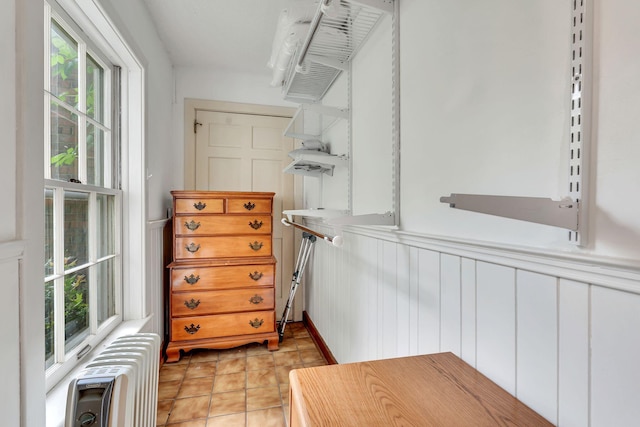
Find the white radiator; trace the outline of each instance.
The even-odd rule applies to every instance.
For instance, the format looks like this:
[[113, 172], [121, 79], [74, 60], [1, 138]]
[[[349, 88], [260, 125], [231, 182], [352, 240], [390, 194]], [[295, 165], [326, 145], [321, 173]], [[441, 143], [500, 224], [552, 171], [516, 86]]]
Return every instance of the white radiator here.
[[96, 357], [70, 384], [67, 399], [65, 427], [156, 427], [157, 395], [160, 349], [160, 337], [156, 334], [141, 333], [118, 338]]

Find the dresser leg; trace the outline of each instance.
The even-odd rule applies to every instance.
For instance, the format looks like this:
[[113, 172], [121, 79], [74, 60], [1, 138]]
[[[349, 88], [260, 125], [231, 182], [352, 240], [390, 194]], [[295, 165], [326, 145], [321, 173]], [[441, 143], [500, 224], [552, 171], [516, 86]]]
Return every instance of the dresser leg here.
[[166, 358], [166, 363], [178, 362], [180, 358], [180, 349], [178, 348], [167, 348], [166, 352], [167, 360]]
[[276, 338], [268, 340], [268, 344], [267, 347], [269, 351], [273, 351], [278, 350], [279, 344], [279, 340], [277, 336]]

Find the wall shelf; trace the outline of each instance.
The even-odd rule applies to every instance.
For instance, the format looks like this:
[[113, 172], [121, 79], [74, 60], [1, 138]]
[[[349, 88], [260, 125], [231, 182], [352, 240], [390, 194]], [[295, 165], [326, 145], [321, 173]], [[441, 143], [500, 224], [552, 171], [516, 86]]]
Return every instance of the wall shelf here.
[[392, 226], [396, 225], [394, 212], [387, 212], [383, 214], [372, 213], [374, 214], [351, 215], [347, 215], [330, 219], [328, 220], [328, 224], [336, 226], [339, 225], [349, 225]]
[[282, 213], [287, 216], [288, 220], [291, 221], [293, 216], [299, 216], [313, 218], [321, 218], [327, 220], [348, 215], [348, 211], [342, 210], [317, 208], [319, 209], [310, 209], [290, 210], [286, 210]]
[[342, 166], [347, 167], [349, 162], [348, 157], [341, 155], [336, 155], [325, 153], [320, 151], [314, 152], [311, 151], [306, 153], [296, 153], [293, 161], [288, 166], [283, 169], [283, 173], [287, 173], [319, 177], [325, 174], [332, 176], [333, 172], [335, 166]]
[[318, 104], [301, 104], [296, 111], [284, 133], [284, 136], [302, 140], [317, 139], [321, 139], [323, 132], [339, 120], [349, 118], [349, 110]]
[[394, 0], [321, 0], [305, 40], [298, 48], [291, 58], [285, 78], [283, 88], [284, 99], [295, 102], [308, 103], [319, 102], [342, 71], [347, 70], [349, 61], [355, 56], [383, 14], [394, 12]]
[[[398, 32], [397, 21], [398, 3], [394, 0], [320, 0], [304, 41], [299, 43], [290, 59], [284, 78], [282, 93], [284, 99], [301, 104], [283, 135], [301, 140], [317, 140], [325, 143], [334, 150], [342, 141], [340, 134], [345, 132], [348, 156], [338, 156], [321, 152], [309, 154], [291, 153], [294, 160], [282, 171], [289, 173], [320, 178], [309, 185], [317, 186], [318, 200], [312, 200], [311, 205], [323, 206], [324, 193], [345, 197], [345, 204], [332, 199], [330, 206], [347, 207], [344, 211], [317, 209], [297, 211], [296, 216], [322, 218], [325, 223], [338, 227], [342, 225], [397, 226], [398, 190], [392, 189], [393, 205], [390, 212], [353, 215], [351, 140], [352, 101], [351, 62], [379, 26], [384, 32], [374, 34], [372, 40], [381, 34], [386, 34], [387, 17], [392, 17], [390, 28], [394, 35], [391, 47], [392, 76], [397, 75], [398, 53]], [[342, 71], [347, 71], [346, 103], [349, 107], [343, 109], [322, 105], [322, 100], [338, 78], [343, 83]], [[398, 146], [398, 120], [395, 112], [399, 103], [397, 79], [393, 77], [391, 99], [393, 106], [391, 114], [393, 148]], [[398, 185], [397, 153], [395, 153], [392, 170], [394, 186]], [[369, 209], [360, 207], [363, 212], [384, 212], [390, 207], [377, 205]], [[347, 120], [347, 127], [343, 130], [339, 120]], [[326, 99], [335, 95], [333, 89]]]
[[383, 214], [373, 214], [351, 215], [349, 211], [332, 209], [305, 209], [303, 210], [286, 210], [282, 213], [287, 216], [288, 220], [291, 221], [293, 216], [299, 216], [311, 218], [320, 218], [329, 225], [333, 226], [350, 225], [360, 225], [395, 226], [395, 215], [391, 212], [387, 212]]

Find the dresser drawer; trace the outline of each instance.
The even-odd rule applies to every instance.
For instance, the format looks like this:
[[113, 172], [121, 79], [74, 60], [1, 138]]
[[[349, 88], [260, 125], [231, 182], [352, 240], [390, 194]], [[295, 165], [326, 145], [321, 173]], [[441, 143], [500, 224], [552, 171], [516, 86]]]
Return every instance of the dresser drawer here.
[[224, 213], [224, 206], [225, 198], [175, 198], [175, 214], [217, 214]]
[[227, 206], [227, 213], [233, 214], [240, 213], [272, 213], [272, 200], [269, 198], [256, 198], [246, 197], [248, 198], [243, 198], [233, 199], [235, 198], [228, 199]]
[[272, 230], [272, 220], [270, 215], [266, 214], [258, 215], [200, 216], [196, 215], [184, 216], [176, 216], [175, 231], [176, 235], [222, 235], [241, 234], [245, 235], [260, 234], [270, 234]]
[[254, 289], [224, 290], [219, 291], [197, 292], [183, 292], [171, 294], [171, 316], [197, 316], [201, 315], [274, 309], [274, 288], [256, 288]]
[[274, 286], [275, 265], [271, 264], [258, 264], [256, 265], [222, 266], [218, 267], [174, 267], [171, 271], [171, 286], [173, 292], [207, 290], [262, 286]]
[[258, 311], [234, 314], [225, 314], [176, 318], [171, 319], [171, 341], [190, 340], [196, 340], [206, 338], [212, 338], [272, 332], [275, 332], [275, 315], [273, 310], [269, 311]]
[[216, 237], [175, 237], [175, 260], [188, 260], [208, 258], [254, 257], [271, 256], [272, 252], [271, 241], [271, 235], [244, 235], [240, 236]]
[[173, 292], [182, 292], [180, 291], [193, 292], [203, 290], [226, 289], [246, 287], [266, 287], [274, 285], [275, 266], [272, 264], [257, 264], [255, 265], [223, 266], [215, 267], [173, 267], [171, 271], [171, 288]]

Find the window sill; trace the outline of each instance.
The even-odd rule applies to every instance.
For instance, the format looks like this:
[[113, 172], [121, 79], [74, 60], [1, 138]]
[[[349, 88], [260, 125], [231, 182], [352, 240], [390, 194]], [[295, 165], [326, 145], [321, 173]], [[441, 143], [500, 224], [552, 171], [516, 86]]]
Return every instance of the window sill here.
[[82, 369], [83, 369], [112, 342], [119, 337], [136, 333], [143, 332], [148, 325], [151, 317], [143, 319], [127, 321], [123, 322], [94, 349], [86, 356], [84, 361], [74, 369], [61, 381], [48, 392], [46, 398], [46, 427], [63, 427], [65, 421], [66, 401], [69, 385], [72, 379], [76, 377]]

